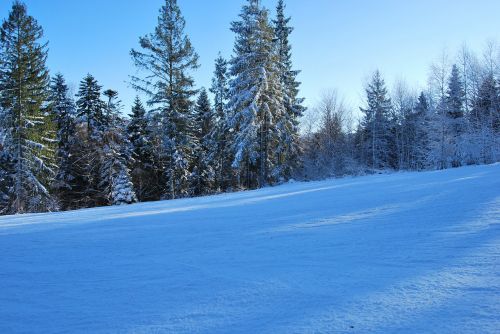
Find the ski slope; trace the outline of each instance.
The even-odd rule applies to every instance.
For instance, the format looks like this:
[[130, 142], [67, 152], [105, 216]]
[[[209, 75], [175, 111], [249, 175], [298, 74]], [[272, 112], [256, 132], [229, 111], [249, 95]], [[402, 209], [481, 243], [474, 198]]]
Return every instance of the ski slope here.
[[500, 333], [500, 164], [424, 173], [402, 173], [308, 183], [294, 183], [270, 189], [209, 197], [49, 214], [0, 217], [0, 333], [361, 333]]

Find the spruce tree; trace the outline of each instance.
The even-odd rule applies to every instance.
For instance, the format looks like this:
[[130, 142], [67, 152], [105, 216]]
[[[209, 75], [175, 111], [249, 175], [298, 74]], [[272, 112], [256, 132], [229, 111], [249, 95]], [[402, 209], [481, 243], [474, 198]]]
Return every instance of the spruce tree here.
[[463, 85], [457, 65], [453, 65], [449, 81], [447, 93], [445, 99], [445, 103], [447, 112], [446, 127], [446, 143], [448, 147], [446, 154], [449, 161], [452, 167], [458, 167], [462, 165], [464, 158], [464, 149], [463, 136], [465, 128], [464, 108], [465, 96]]
[[284, 115], [283, 91], [281, 86], [280, 73], [277, 58], [274, 30], [269, 22], [267, 9], [261, 8], [258, 0], [248, 0], [247, 4], [243, 7], [239, 21], [233, 22], [231, 30], [236, 34], [235, 53], [231, 61], [231, 74], [233, 78], [230, 84], [231, 97], [228, 105], [232, 114], [231, 126], [235, 132], [234, 146], [235, 158], [232, 166], [237, 170], [240, 185], [248, 188], [261, 187], [276, 181], [273, 172], [278, 164], [276, 153], [278, 145], [281, 139], [277, 123]]
[[49, 193], [48, 186], [54, 173], [52, 146], [54, 142], [53, 125], [45, 107], [48, 96], [49, 74], [46, 67], [47, 49], [47, 44], [41, 42], [43, 35], [43, 30], [34, 18], [28, 15], [26, 6], [19, 1], [15, 1], [7, 19], [3, 23], [0, 29], [0, 108], [4, 111], [3, 122], [5, 131], [3, 145], [7, 155], [11, 157], [14, 168], [10, 171], [11, 175], [6, 180], [13, 183], [8, 186], [9, 196], [8, 212], [19, 213], [50, 210], [55, 209]]
[[115, 90], [108, 89], [103, 93], [108, 99], [106, 106], [106, 115], [107, 125], [104, 129], [103, 134], [103, 144], [99, 180], [99, 189], [102, 189], [102, 197], [107, 199], [109, 205], [115, 205], [130, 204], [138, 201], [132, 184], [128, 162], [131, 158], [131, 147], [127, 137], [124, 132], [124, 123], [120, 115], [121, 103], [118, 98], [118, 94]]
[[155, 167], [154, 150], [152, 139], [152, 135], [145, 109], [139, 97], [136, 97], [130, 116], [130, 120], [126, 130], [131, 147], [132, 158], [130, 164], [132, 181], [134, 185], [134, 189], [139, 201], [149, 201], [159, 199], [158, 189], [158, 182], [160, 178]]
[[429, 133], [430, 129], [430, 108], [428, 100], [424, 92], [421, 92], [415, 107], [414, 114], [416, 126], [415, 133], [414, 151], [415, 163], [414, 167], [418, 170], [426, 169], [429, 165], [429, 161], [428, 157], [430, 153], [430, 137]]
[[57, 74], [52, 80], [51, 86], [50, 103], [51, 115], [57, 126], [57, 133], [56, 137], [57, 145], [56, 154], [57, 168], [56, 175], [52, 184], [52, 188], [62, 206], [62, 209], [70, 209], [73, 202], [73, 189], [75, 178], [73, 171], [74, 160], [75, 134], [76, 129], [75, 122], [76, 107], [73, 101], [69, 95], [69, 90], [64, 78], [61, 74]]
[[390, 136], [390, 127], [389, 118], [392, 107], [391, 99], [388, 96], [387, 89], [379, 71], [376, 71], [366, 90], [367, 98], [367, 108], [360, 108], [364, 115], [362, 120], [363, 136], [363, 144], [364, 158], [366, 165], [375, 169], [386, 168], [390, 166], [389, 162]]
[[291, 175], [293, 170], [297, 168], [300, 155], [299, 130], [299, 119], [305, 111], [305, 107], [303, 105], [304, 99], [299, 97], [299, 92], [300, 82], [297, 81], [297, 76], [301, 72], [293, 69], [291, 47], [289, 40], [289, 36], [293, 32], [293, 28], [289, 25], [291, 18], [285, 16], [285, 7], [284, 0], [278, 0], [276, 20], [273, 21], [274, 25], [277, 46], [278, 62], [284, 106], [284, 113], [277, 123], [278, 128], [280, 133], [278, 164], [276, 172], [279, 178], [288, 179]]
[[465, 95], [462, 81], [461, 80], [459, 69], [456, 65], [453, 65], [449, 82], [447, 94], [446, 99], [447, 103], [448, 117], [452, 119], [458, 119], [464, 117], [464, 109]]
[[145, 92], [149, 97], [148, 104], [153, 107], [153, 111], [158, 113], [161, 126], [161, 145], [166, 184], [163, 193], [163, 198], [174, 198], [187, 196], [189, 188], [189, 167], [192, 157], [192, 134], [190, 114], [193, 105], [192, 98], [196, 93], [193, 79], [190, 75], [190, 71], [198, 68], [198, 57], [184, 31], [185, 27], [185, 21], [176, 0], [165, 0], [165, 5], [161, 8], [157, 26], [155, 32], [140, 39], [141, 51], [132, 50], [131, 55], [136, 66], [145, 73], [144, 77], [132, 77], [133, 86], [140, 91]]
[[104, 130], [108, 124], [108, 121], [106, 115], [106, 104], [101, 98], [101, 92], [102, 88], [91, 74], [88, 74], [80, 83], [79, 90], [77, 95], [78, 99], [76, 103], [77, 105], [77, 116], [80, 122], [86, 126], [85, 131], [89, 141], [98, 142], [102, 139], [102, 135]]
[[88, 74], [81, 82], [77, 96], [77, 132], [76, 159], [77, 163], [74, 166], [74, 174], [77, 179], [77, 185], [73, 191], [77, 198], [74, 204], [80, 207], [90, 207], [106, 205], [108, 201], [103, 191], [100, 173], [103, 161], [103, 147], [104, 135], [109, 124], [106, 115], [106, 104], [102, 99], [101, 92], [102, 88], [97, 81], [92, 75]]
[[210, 91], [214, 96], [214, 101], [215, 123], [212, 131], [212, 135], [215, 145], [212, 149], [213, 155], [213, 164], [215, 175], [215, 185], [218, 191], [224, 191], [230, 188], [232, 184], [232, 164], [234, 157], [231, 144], [233, 140], [233, 133], [229, 124], [231, 118], [227, 105], [229, 97], [229, 82], [228, 63], [220, 54], [215, 63], [215, 68]]
[[478, 91], [478, 95], [473, 104], [472, 112], [469, 116], [470, 129], [469, 138], [472, 142], [474, 151], [471, 152], [471, 162], [480, 163], [491, 163], [497, 161], [500, 157], [500, 144], [499, 140], [500, 128], [500, 90], [493, 75], [489, 74], [484, 79]]
[[213, 169], [215, 154], [213, 148], [217, 146], [216, 140], [213, 136], [213, 131], [215, 118], [211, 107], [209, 98], [206, 89], [201, 89], [194, 111], [194, 117], [196, 145], [194, 150], [193, 169], [191, 177], [191, 194], [198, 196], [208, 194], [213, 191], [215, 174]]

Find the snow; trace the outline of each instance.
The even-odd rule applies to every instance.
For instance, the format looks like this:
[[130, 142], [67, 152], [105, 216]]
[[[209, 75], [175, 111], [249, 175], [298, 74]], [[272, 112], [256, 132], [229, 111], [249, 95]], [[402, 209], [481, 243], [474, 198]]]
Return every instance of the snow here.
[[278, 187], [235, 194], [60, 213], [0, 217], [0, 333], [390, 333], [499, 333], [500, 327], [500, 164], [424, 173], [402, 173], [308, 183], [293, 183]]

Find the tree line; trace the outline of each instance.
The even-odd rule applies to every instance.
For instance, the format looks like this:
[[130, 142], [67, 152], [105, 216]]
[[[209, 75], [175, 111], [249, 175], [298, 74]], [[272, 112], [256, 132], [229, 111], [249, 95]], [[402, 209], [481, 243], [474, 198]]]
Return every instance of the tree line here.
[[278, 184], [294, 178], [306, 180], [385, 170], [418, 170], [455, 167], [468, 164], [491, 163], [499, 160], [499, 67], [492, 52], [489, 62], [480, 62], [465, 48], [460, 62], [450, 68], [445, 63], [434, 66], [430, 88], [417, 96], [402, 83], [390, 94], [380, 73], [376, 72], [366, 89], [367, 99], [360, 122], [355, 126], [352, 113], [334, 93], [326, 94], [318, 107], [311, 110], [321, 118], [309, 127], [297, 77], [300, 72], [293, 67], [290, 35], [293, 31], [283, 0], [278, 0], [274, 16], [256, 0], [246, 0], [237, 19], [230, 25], [235, 38], [233, 55], [228, 60], [220, 55], [215, 61], [211, 87], [198, 89], [192, 75], [199, 66], [199, 58], [185, 31], [186, 24], [176, 0], [164, 0], [154, 32], [140, 38], [138, 46], [129, 53], [139, 73], [131, 78], [131, 84], [144, 99], [136, 98], [126, 118], [117, 91], [103, 88], [91, 73], [81, 80], [77, 94], [73, 97], [62, 74], [50, 75], [46, 64], [48, 45], [43, 40], [43, 29], [28, 12], [24, 4], [16, 0], [0, 29], [0, 214], [54, 211], [198, 196]]
[[352, 111], [343, 101], [335, 91], [326, 92], [312, 114], [304, 120], [305, 132], [302, 139], [303, 155], [303, 175], [310, 179], [369, 173], [386, 170], [411, 170], [416, 171], [442, 169], [481, 164], [491, 164], [500, 160], [500, 54], [498, 46], [493, 42], [489, 42], [482, 56], [477, 56], [464, 45], [454, 60], [444, 53], [439, 62], [431, 65], [428, 87], [418, 92], [401, 79], [390, 92], [379, 70], [374, 73], [366, 86], [365, 106], [360, 108], [361, 118], [355, 125]]
[[87, 75], [81, 82], [76, 96], [72, 96], [61, 73], [50, 77], [46, 64], [47, 44], [42, 42], [43, 30], [21, 2], [15, 1], [0, 31], [0, 108], [1, 116], [0, 139], [0, 212], [4, 214], [63, 210], [195, 196], [267, 186], [288, 180], [297, 166], [299, 151], [299, 120], [304, 109], [291, 59], [291, 47], [287, 38], [292, 31], [283, 0], [278, 1], [275, 18], [256, 0], [248, 0], [242, 8], [239, 18], [230, 25], [235, 37], [234, 53], [230, 60], [217, 57], [210, 93], [215, 97], [212, 103], [206, 89], [197, 89], [192, 74], [199, 66], [198, 56], [185, 32], [185, 21], [176, 0], [166, 0], [159, 13], [158, 24], [154, 32], [140, 38], [138, 47], [131, 50], [130, 55], [140, 74], [131, 78], [131, 85], [146, 98], [145, 104], [137, 97], [128, 117], [124, 117], [118, 93], [111, 89], [104, 89], [92, 75]]

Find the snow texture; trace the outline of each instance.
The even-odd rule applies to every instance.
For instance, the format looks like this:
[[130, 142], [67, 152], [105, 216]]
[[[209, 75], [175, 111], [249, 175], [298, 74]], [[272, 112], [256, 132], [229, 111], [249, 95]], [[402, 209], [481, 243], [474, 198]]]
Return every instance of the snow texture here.
[[500, 333], [500, 164], [424, 173], [402, 173], [306, 183], [292, 183], [279, 187], [226, 195], [60, 213], [0, 217], [0, 333], [377, 333]]

